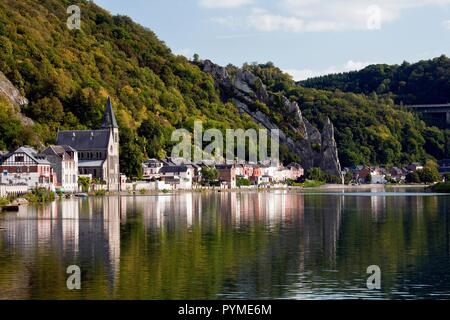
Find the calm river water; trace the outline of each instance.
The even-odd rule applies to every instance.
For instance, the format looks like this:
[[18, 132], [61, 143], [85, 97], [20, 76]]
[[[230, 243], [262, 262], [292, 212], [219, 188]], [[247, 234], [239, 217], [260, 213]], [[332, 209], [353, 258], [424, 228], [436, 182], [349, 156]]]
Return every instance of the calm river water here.
[[[19, 213], [0, 214], [0, 299], [311, 299], [367, 298], [372, 299], [450, 298], [450, 196], [419, 193], [303, 193], [291, 191], [232, 193], [193, 193], [153, 196], [129, 196], [65, 200], [46, 205], [22, 207]], [[370, 291], [366, 288], [367, 268], [370, 264], [381, 267], [381, 290]], [[81, 291], [68, 291], [66, 268], [74, 264], [81, 268]]]

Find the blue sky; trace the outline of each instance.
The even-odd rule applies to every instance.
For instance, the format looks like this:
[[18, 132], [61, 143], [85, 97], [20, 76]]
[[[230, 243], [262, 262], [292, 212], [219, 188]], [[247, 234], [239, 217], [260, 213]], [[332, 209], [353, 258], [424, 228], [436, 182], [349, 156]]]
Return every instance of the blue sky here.
[[450, 0], [265, 0], [94, 0], [97, 4], [115, 14], [127, 15], [137, 22], [153, 30], [175, 53], [185, 55], [190, 58], [194, 53], [198, 53], [202, 59], [210, 59], [219, 64], [224, 65], [230, 63], [240, 66], [245, 62], [264, 62], [271, 61], [298, 80], [311, 76], [359, 69], [370, 63], [381, 63], [398, 64], [404, 61], [415, 62], [422, 59], [428, 59], [444, 54], [450, 56]]

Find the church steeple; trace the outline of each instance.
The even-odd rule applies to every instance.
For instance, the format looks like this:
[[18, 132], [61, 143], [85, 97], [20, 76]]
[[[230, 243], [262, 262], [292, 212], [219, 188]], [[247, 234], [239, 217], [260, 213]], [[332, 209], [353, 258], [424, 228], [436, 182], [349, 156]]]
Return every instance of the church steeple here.
[[104, 112], [104, 116], [101, 128], [104, 129], [119, 128], [119, 127], [116, 120], [111, 101], [110, 97], [108, 96], [105, 113]]

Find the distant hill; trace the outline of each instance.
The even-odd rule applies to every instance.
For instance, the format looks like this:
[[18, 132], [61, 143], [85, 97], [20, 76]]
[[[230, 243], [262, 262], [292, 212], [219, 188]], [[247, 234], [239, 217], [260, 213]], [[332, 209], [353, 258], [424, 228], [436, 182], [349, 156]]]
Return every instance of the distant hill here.
[[380, 95], [386, 95], [391, 94], [397, 104], [427, 104], [450, 103], [450, 59], [444, 55], [431, 60], [424, 60], [413, 64], [406, 62], [400, 65], [389, 65], [383, 64], [375, 65], [371, 65], [359, 71], [329, 75], [308, 79], [299, 83], [304, 87], [328, 90], [340, 90], [345, 92], [362, 93], [367, 95], [373, 93]]
[[[135, 23], [128, 17], [114, 16], [91, 2], [81, 0], [77, 1], [82, 11], [82, 30], [72, 31], [67, 28], [67, 7], [73, 3], [68, 0], [1, 0], [0, 5], [0, 69], [24, 97], [30, 101], [28, 105], [14, 106], [5, 100], [0, 100], [0, 149], [11, 148], [21, 144], [39, 145], [54, 142], [57, 130], [95, 128], [100, 125], [107, 96], [111, 96], [121, 130], [121, 168], [128, 176], [139, 176], [140, 164], [144, 157], [162, 157], [170, 153], [173, 144], [169, 139], [174, 128], [193, 130], [194, 119], [203, 119], [206, 128], [257, 128], [262, 125], [236, 104], [238, 97], [209, 72], [205, 71], [198, 61], [190, 61], [184, 57], [175, 55], [153, 32]], [[229, 81], [234, 81], [239, 69], [253, 75], [257, 86], [263, 85], [271, 99], [250, 95], [244, 97], [254, 112], [258, 107], [271, 123], [281, 127], [294, 142], [304, 138], [299, 133], [298, 122], [284, 101], [297, 102], [304, 117], [321, 131], [326, 126], [328, 117], [334, 123], [340, 161], [345, 165], [368, 163], [395, 164], [444, 157], [448, 151], [448, 132], [428, 127], [416, 116], [396, 107], [388, 96], [373, 96], [369, 87], [360, 90], [363, 94], [335, 92], [333, 87], [318, 90], [305, 83], [299, 86], [287, 75], [269, 63], [262, 65], [245, 65], [241, 68], [228, 66]], [[296, 160], [299, 155], [285, 143], [282, 149], [283, 161]], [[32, 119], [33, 124], [23, 123], [21, 115]], [[323, 147], [315, 143], [307, 147], [319, 151]], [[417, 87], [416, 95], [421, 95], [421, 87]], [[345, 91], [350, 91], [352, 84], [347, 84]], [[435, 77], [431, 68], [428, 76]], [[345, 80], [336, 82], [344, 86]], [[309, 159], [299, 159], [303, 164]]]

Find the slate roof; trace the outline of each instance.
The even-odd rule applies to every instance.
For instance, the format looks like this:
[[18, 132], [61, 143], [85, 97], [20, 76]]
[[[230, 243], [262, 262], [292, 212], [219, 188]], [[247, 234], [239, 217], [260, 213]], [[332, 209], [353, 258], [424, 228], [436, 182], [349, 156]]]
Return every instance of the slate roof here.
[[78, 167], [81, 168], [91, 168], [102, 167], [104, 163], [105, 160], [81, 160], [83, 161], [79, 161]]
[[[50, 165], [50, 163], [43, 154], [39, 154], [34, 148], [23, 146], [25, 147], [21, 147], [14, 151], [13, 154], [18, 153], [24, 153], [28, 156], [34, 161], [38, 164]], [[12, 155], [11, 153], [10, 157]]]
[[73, 131], [62, 131], [58, 132], [57, 141], [57, 145], [66, 145], [71, 147], [78, 151], [83, 150], [90, 150], [107, 149], [110, 137], [110, 131], [105, 129], [106, 130], [95, 130]]
[[160, 169], [160, 173], [170, 173], [187, 172], [189, 168], [187, 167], [189, 166], [165, 166]]
[[[76, 151], [76, 150], [69, 146], [52, 145], [50, 146], [41, 153], [49, 155], [53, 153], [53, 154], [62, 158], [67, 157], [65, 158], [73, 159], [74, 157], [73, 155]], [[69, 153], [69, 152], [73, 154], [71, 155]]]
[[108, 97], [106, 108], [101, 128], [104, 129], [115, 128], [119, 128], [119, 127], [116, 120], [111, 101], [110, 97]]

